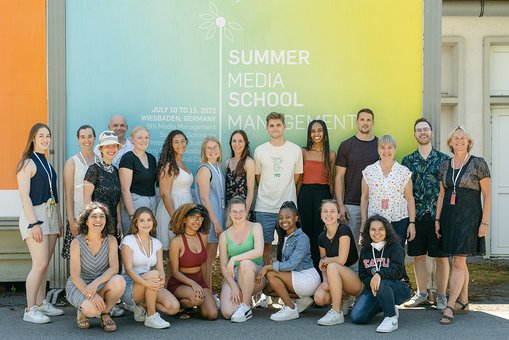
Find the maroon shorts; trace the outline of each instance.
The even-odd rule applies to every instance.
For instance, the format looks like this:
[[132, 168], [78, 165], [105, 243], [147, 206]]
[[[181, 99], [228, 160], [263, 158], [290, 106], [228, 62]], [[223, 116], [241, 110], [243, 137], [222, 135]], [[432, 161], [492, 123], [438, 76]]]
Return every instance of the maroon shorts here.
[[[209, 288], [207, 284], [206, 284], [202, 274], [200, 270], [199, 272], [195, 273], [183, 273], [185, 276], [194, 281], [198, 284], [203, 288]], [[179, 286], [183, 285], [183, 283], [177, 280], [172, 276], [169, 281], [167, 287], [169, 291], [170, 291], [173, 295], [175, 291]]]

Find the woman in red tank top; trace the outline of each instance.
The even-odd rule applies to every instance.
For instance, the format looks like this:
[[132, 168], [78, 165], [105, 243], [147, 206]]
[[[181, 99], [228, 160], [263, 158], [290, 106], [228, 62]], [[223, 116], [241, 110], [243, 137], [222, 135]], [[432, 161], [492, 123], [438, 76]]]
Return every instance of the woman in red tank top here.
[[167, 286], [169, 291], [174, 294], [179, 301], [181, 306], [189, 308], [196, 306], [199, 308], [201, 316], [206, 319], [213, 320], [217, 319], [218, 311], [212, 292], [204, 280], [207, 256], [207, 249], [208, 234], [210, 223], [206, 208], [201, 205], [189, 203], [181, 205], [175, 212], [171, 224], [171, 229], [176, 236], [170, 243], [169, 252], [169, 261], [168, 270], [171, 271], [171, 277]]

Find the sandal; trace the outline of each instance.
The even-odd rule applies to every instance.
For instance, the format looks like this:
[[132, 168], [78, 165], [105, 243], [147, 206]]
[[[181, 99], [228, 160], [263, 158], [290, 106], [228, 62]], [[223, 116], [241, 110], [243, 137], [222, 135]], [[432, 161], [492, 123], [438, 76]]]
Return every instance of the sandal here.
[[77, 327], [81, 329], [86, 329], [90, 328], [90, 320], [79, 310], [78, 309], [76, 319]]
[[[455, 311], [452, 307], [448, 306], [446, 306], [446, 307], [442, 312], [441, 318], [440, 320], [440, 324], [445, 325], [449, 325], [453, 323], [454, 321], [454, 317]], [[450, 310], [452, 314], [451, 316], [445, 315], [445, 313], [444, 312], [448, 309]]]
[[[112, 320], [110, 315], [109, 312], [103, 312], [105, 313], [101, 313], [100, 317], [101, 325], [102, 326], [104, 331], [107, 332], [113, 332], [117, 330], [117, 328], [116, 323]], [[109, 317], [106, 320], [102, 317], [107, 316]]]
[[461, 306], [461, 308], [457, 309], [456, 310], [456, 314], [468, 314], [470, 311], [469, 306], [469, 302], [463, 303], [457, 300], [456, 303], [456, 304]]

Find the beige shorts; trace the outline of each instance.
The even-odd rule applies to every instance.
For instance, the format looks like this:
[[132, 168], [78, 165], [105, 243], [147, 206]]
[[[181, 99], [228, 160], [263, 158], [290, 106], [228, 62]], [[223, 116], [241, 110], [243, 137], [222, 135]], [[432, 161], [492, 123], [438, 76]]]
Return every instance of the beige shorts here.
[[[40, 226], [42, 230], [43, 235], [58, 234], [60, 233], [58, 214], [58, 211], [55, 207], [51, 209], [49, 203], [44, 203], [33, 207], [35, 213], [36, 219], [44, 223]], [[27, 238], [32, 236], [31, 229], [28, 229], [28, 225], [31, 223], [23, 210], [19, 220], [19, 227], [22, 238], [24, 240]]]

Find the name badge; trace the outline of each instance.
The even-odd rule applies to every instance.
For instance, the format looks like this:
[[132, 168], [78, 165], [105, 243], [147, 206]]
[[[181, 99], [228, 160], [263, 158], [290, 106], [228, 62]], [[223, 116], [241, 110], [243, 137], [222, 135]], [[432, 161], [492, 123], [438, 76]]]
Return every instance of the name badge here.
[[457, 192], [453, 191], [450, 198], [450, 205], [455, 205], [456, 199], [456, 193]]
[[389, 199], [382, 199], [381, 201], [381, 205], [382, 209], [389, 209]]

